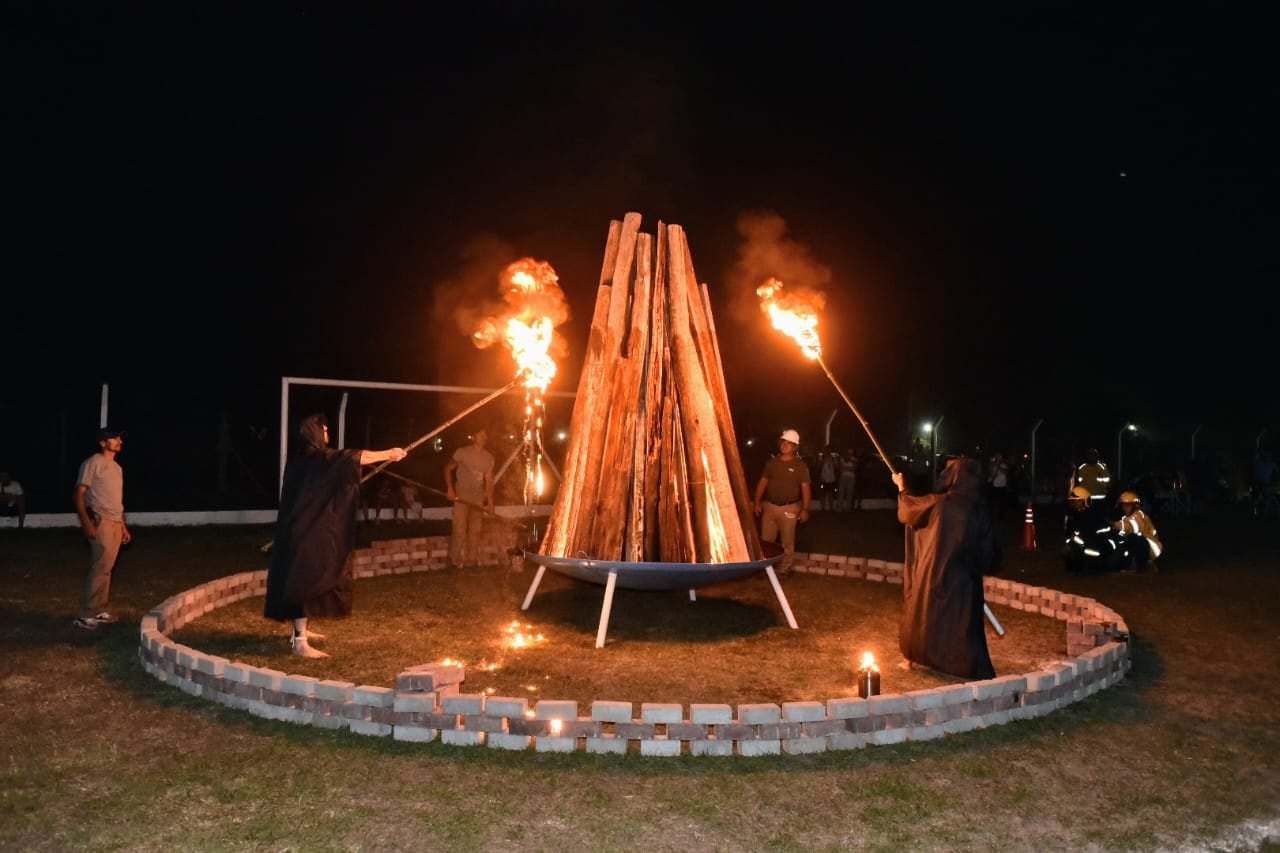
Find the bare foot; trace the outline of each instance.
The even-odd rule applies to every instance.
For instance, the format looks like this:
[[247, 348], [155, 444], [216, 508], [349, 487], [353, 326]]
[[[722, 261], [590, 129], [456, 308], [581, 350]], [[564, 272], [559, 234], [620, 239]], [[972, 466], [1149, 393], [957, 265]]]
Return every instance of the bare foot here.
[[327, 658], [329, 655], [310, 646], [305, 636], [303, 637], [295, 637], [291, 639], [291, 650], [293, 655], [308, 658]]
[[326, 638], [324, 634], [314, 631], [308, 627], [305, 631], [305, 636], [307, 640], [312, 641], [312, 640], [317, 641], [323, 640]]

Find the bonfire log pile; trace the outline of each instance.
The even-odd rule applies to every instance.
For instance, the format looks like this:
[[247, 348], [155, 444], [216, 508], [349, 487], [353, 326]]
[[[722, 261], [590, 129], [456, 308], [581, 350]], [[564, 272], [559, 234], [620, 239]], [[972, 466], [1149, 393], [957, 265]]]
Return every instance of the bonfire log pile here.
[[656, 237], [640, 231], [641, 215], [629, 212], [622, 221], [611, 221], [587, 348], [576, 397], [562, 479], [540, 549], [542, 555], [636, 562], [720, 563], [756, 560], [763, 556], [729, 407], [722, 364], [706, 286], [698, 284], [683, 227], [659, 222]]

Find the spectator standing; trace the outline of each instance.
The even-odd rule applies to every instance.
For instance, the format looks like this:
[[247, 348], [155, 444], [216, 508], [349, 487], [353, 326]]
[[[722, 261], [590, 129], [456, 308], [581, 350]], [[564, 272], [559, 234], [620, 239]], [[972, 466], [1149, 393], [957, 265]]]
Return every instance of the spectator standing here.
[[996, 452], [991, 459], [988, 471], [988, 495], [990, 512], [994, 521], [998, 522], [1004, 519], [1010, 502], [1009, 491], [1009, 465], [1002, 453]]
[[1000, 552], [983, 492], [984, 480], [981, 461], [962, 456], [950, 460], [938, 479], [940, 491], [917, 496], [905, 492], [905, 475], [897, 471], [891, 476], [898, 489], [897, 519], [907, 527], [907, 543], [903, 585], [904, 605], [899, 630], [900, 651], [907, 660], [969, 681], [995, 677], [985, 637], [983, 576], [992, 573], [1000, 562]]
[[859, 460], [853, 449], [847, 449], [840, 459], [840, 465], [837, 507], [847, 512], [855, 509]]
[[8, 471], [0, 471], [0, 508], [7, 514], [17, 515], [19, 528], [23, 528], [25, 524], [25, 495], [22, 485], [17, 481], [12, 479]]
[[423, 518], [423, 508], [417, 485], [403, 482], [400, 486], [400, 504], [396, 510], [403, 513], [402, 521], [408, 524], [411, 514], [415, 515], [419, 521]]
[[131, 541], [123, 500], [124, 488], [123, 470], [115, 458], [122, 451], [125, 432], [103, 427], [97, 434], [99, 450], [84, 460], [80, 466], [73, 495], [73, 501], [82, 530], [90, 545], [90, 567], [80, 602], [80, 613], [73, 623], [78, 628], [90, 630], [118, 621], [107, 609], [113, 572], [121, 547]]
[[457, 449], [444, 470], [447, 498], [454, 503], [451, 512], [452, 522], [449, 561], [452, 567], [463, 567], [472, 564], [478, 566], [480, 561], [479, 551], [484, 511], [494, 512], [494, 478], [495, 456], [486, 449], [488, 434], [485, 428], [474, 430], [471, 443]]
[[818, 460], [821, 502], [823, 512], [833, 510], [836, 506], [837, 491], [841, 464], [839, 454], [828, 444], [820, 454]]
[[779, 453], [767, 461], [756, 487], [753, 508], [755, 515], [761, 518], [761, 538], [765, 541], [777, 542], [783, 547], [783, 555], [778, 565], [777, 575], [784, 577], [790, 574], [794, 557], [797, 524], [808, 521], [812, 492], [809, 466], [797, 454], [800, 438], [797, 430], [787, 429], [782, 432], [778, 441]]
[[361, 466], [404, 459], [407, 451], [398, 447], [380, 451], [330, 448], [327, 418], [322, 414], [312, 414], [303, 419], [297, 432], [302, 446], [290, 457], [285, 468], [275, 537], [268, 571], [264, 617], [293, 624], [289, 647], [294, 655], [310, 658], [329, 657], [326, 653], [313, 648], [308, 641], [324, 639], [322, 635], [307, 628], [310, 617], [349, 617], [354, 594], [354, 569], [352, 564], [361, 487]]

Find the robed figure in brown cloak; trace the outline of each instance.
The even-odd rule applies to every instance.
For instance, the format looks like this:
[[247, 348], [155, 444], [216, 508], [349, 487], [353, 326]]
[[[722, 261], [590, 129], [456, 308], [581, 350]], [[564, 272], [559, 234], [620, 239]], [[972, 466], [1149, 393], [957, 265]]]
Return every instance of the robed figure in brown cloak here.
[[983, 578], [999, 565], [1000, 552], [983, 492], [985, 481], [980, 461], [962, 456], [950, 461], [940, 476], [937, 492], [919, 496], [907, 494], [899, 481], [898, 520], [906, 526], [906, 549], [903, 586], [904, 603], [900, 624], [900, 649], [906, 660], [971, 681], [995, 677], [985, 637]]

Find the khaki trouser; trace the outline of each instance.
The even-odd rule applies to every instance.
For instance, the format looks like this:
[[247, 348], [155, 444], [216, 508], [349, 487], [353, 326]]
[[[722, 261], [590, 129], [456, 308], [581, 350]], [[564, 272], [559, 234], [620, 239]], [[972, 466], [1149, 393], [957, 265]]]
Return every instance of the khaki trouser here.
[[112, 573], [120, 550], [124, 527], [123, 522], [119, 520], [102, 519], [98, 522], [96, 536], [90, 541], [91, 565], [81, 599], [81, 616], [92, 617], [106, 610], [108, 603]]
[[479, 509], [461, 501], [454, 501], [452, 509], [452, 524], [449, 554], [449, 562], [457, 567], [469, 564], [479, 566], [479, 551], [484, 513]]
[[780, 505], [763, 500], [761, 516], [761, 539], [767, 541], [775, 541], [781, 544], [784, 552], [778, 564], [777, 571], [783, 574], [790, 572], [794, 554], [798, 516], [802, 508], [802, 502], [798, 501], [793, 503]]

